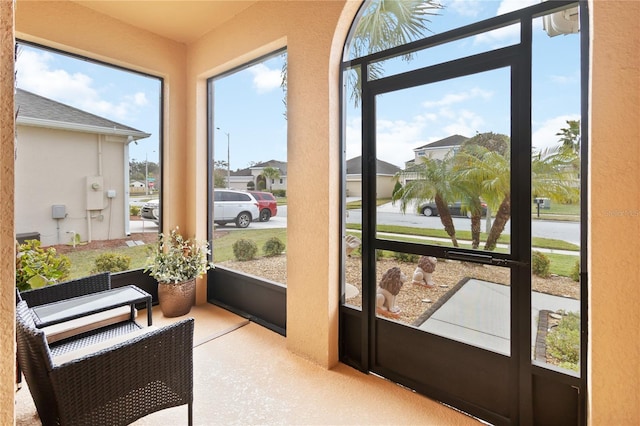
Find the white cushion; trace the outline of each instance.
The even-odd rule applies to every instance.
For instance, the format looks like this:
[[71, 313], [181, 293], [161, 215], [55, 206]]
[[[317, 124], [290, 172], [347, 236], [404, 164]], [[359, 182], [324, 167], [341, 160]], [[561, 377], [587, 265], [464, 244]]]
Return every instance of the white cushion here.
[[[76, 335], [120, 322], [129, 320], [131, 315], [131, 310], [130, 306], [125, 306], [98, 313], [85, 316], [72, 320], [42, 328], [48, 341], [50, 344]], [[134, 317], [137, 317], [137, 310], [134, 309]]]

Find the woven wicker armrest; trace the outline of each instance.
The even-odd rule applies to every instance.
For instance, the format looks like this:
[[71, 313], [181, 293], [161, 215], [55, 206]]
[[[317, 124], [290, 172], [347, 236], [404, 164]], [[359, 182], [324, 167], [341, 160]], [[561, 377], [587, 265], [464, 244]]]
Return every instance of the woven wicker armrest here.
[[128, 424], [150, 413], [174, 406], [189, 404], [189, 424], [192, 420], [193, 384], [193, 319], [186, 319], [150, 332], [114, 346], [60, 365], [53, 365], [49, 375], [58, 405], [60, 424]]
[[22, 300], [26, 301], [29, 307], [34, 307], [75, 297], [102, 291], [109, 290], [111, 287], [110, 273], [107, 272], [98, 274], [43, 287], [31, 290], [23, 291], [19, 295]]

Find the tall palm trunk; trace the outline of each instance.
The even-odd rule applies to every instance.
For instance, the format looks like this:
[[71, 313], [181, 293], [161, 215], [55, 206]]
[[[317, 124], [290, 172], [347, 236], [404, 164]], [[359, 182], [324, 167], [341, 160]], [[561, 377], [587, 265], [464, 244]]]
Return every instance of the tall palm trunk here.
[[449, 210], [447, 205], [444, 201], [440, 193], [436, 193], [434, 198], [438, 212], [440, 218], [445, 230], [450, 237], [452, 241], [454, 247], [458, 247], [458, 243], [455, 234], [455, 227]]
[[496, 247], [497, 241], [503, 231], [505, 226], [507, 222], [510, 218], [510, 193], [507, 193], [504, 198], [499, 207], [497, 213], [486, 242], [485, 246], [485, 250], [493, 251]]
[[471, 219], [471, 224], [472, 246], [473, 249], [478, 249], [480, 241], [481, 223], [481, 213], [473, 213]]

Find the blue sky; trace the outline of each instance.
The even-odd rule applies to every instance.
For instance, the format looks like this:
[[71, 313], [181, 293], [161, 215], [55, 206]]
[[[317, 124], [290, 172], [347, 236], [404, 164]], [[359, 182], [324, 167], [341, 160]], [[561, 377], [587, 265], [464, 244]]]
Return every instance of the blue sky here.
[[[456, 133], [471, 137], [477, 132], [493, 131], [508, 134], [508, 86], [503, 69], [482, 75], [440, 83], [382, 97], [378, 114], [378, 157], [400, 167], [413, 156], [413, 149]], [[130, 146], [130, 157], [140, 161], [158, 161], [159, 105], [160, 80], [25, 46], [19, 53], [17, 80], [18, 87], [130, 126], [151, 134], [150, 138]], [[282, 54], [266, 61], [215, 81], [214, 128], [219, 127], [214, 134], [216, 160], [227, 160], [227, 132], [230, 140], [230, 157], [232, 170], [272, 159], [286, 161], [286, 123], [281, 84]], [[542, 29], [542, 23], [539, 19], [534, 29], [533, 114], [533, 146], [544, 148], [558, 143], [556, 134], [570, 120], [579, 119], [579, 37], [575, 35], [548, 37]], [[518, 41], [518, 28], [508, 28], [431, 50], [409, 62], [398, 61], [386, 64], [385, 69], [393, 73], [511, 44]], [[523, 7], [536, 1], [512, 0], [497, 1], [479, 0], [443, 0], [444, 9], [431, 19], [430, 29], [436, 33]], [[349, 108], [347, 118], [347, 160], [359, 154], [360, 120], [353, 108]]]

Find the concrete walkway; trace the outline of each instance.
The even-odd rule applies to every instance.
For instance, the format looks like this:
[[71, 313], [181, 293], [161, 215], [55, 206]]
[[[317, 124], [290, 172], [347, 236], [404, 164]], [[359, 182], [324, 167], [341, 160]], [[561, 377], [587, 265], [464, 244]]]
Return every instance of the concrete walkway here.
[[[422, 324], [418, 328], [425, 331], [506, 355], [510, 355], [510, 287], [475, 279], [471, 279], [466, 283]], [[580, 300], [544, 294], [537, 292], [532, 292], [531, 330], [532, 338], [532, 348], [535, 347], [539, 310], [557, 311], [562, 309], [568, 312], [580, 312]]]

